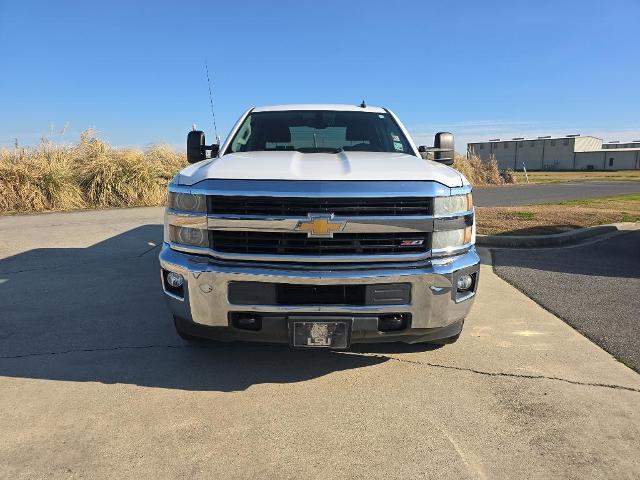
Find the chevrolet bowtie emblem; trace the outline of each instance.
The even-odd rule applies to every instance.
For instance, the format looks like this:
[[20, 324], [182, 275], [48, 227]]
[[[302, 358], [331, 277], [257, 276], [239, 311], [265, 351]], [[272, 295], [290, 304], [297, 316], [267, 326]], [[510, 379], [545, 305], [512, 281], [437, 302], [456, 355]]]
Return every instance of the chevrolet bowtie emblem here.
[[333, 214], [308, 214], [308, 220], [302, 220], [297, 223], [295, 230], [298, 231], [306, 232], [309, 238], [315, 237], [326, 238], [333, 238], [333, 234], [342, 230], [345, 226], [345, 222], [336, 222], [332, 221], [333, 217]]

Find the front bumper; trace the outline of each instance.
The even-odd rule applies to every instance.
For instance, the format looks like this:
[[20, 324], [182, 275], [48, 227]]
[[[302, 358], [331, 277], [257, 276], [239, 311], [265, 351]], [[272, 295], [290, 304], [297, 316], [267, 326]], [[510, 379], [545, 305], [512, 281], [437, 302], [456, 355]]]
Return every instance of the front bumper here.
[[[163, 286], [170, 309], [182, 329], [195, 335], [226, 340], [241, 340], [285, 343], [289, 341], [288, 318], [292, 316], [345, 317], [352, 319], [353, 331], [351, 337], [351, 343], [389, 341], [417, 342], [436, 340], [453, 336], [459, 333], [473, 301], [479, 280], [479, 257], [473, 248], [464, 254], [411, 265], [404, 264], [334, 265], [328, 266], [222, 262], [209, 257], [177, 252], [164, 243], [159, 257], [163, 276], [167, 271], [182, 274], [186, 282], [181, 292], [170, 292], [163, 279]], [[411, 288], [410, 301], [403, 305], [234, 305], [229, 301], [228, 284], [235, 281], [281, 283], [301, 285], [347, 285], [409, 283]], [[262, 329], [258, 331], [241, 330], [231, 326], [230, 317], [235, 312], [254, 313], [263, 317]], [[385, 333], [378, 330], [378, 317], [385, 314], [406, 314], [410, 319], [407, 329]], [[458, 292], [456, 288], [457, 277], [468, 273], [475, 279], [472, 288], [466, 292]]]

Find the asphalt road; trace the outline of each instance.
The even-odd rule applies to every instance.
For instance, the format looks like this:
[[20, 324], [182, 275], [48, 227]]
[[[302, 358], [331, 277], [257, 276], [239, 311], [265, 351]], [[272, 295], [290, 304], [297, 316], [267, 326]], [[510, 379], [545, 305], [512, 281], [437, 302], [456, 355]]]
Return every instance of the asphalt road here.
[[292, 351], [286, 347], [230, 344], [185, 345], [175, 334], [160, 288], [156, 247], [162, 238], [162, 209], [135, 209], [0, 218], [0, 478], [267, 478], [458, 479], [636, 478], [640, 477], [640, 376], [495, 275], [490, 265], [482, 265], [479, 295], [458, 343], [438, 349], [422, 346], [359, 346], [350, 352]]
[[491, 187], [474, 187], [474, 204], [483, 207], [521, 205], [559, 202], [566, 200], [601, 197], [633, 193], [640, 193], [640, 182], [631, 182], [614, 181], [610, 182], [583, 182], [544, 184]]
[[500, 277], [517, 287], [531, 298], [564, 320], [615, 356], [632, 365], [640, 371], [640, 229], [598, 242], [578, 247], [537, 250], [494, 250], [494, 269]]

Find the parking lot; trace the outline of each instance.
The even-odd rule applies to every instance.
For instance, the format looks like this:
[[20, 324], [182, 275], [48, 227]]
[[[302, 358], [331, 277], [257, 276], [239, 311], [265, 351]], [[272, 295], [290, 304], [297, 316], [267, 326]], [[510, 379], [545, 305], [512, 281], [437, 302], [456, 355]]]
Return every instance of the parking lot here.
[[614, 181], [594, 181], [590, 182], [573, 182], [567, 183], [507, 185], [500, 187], [474, 187], [474, 203], [478, 206], [488, 207], [495, 206], [507, 206], [551, 203], [569, 200], [593, 198], [636, 193], [640, 193], [640, 182]]
[[[0, 217], [0, 478], [151, 478], [188, 476], [192, 478], [636, 478], [640, 476], [640, 376], [601, 348], [492, 272], [491, 255], [484, 251], [479, 294], [459, 343], [441, 348], [400, 345], [356, 346], [349, 352], [293, 351], [284, 346], [207, 343], [191, 347], [177, 338], [160, 288], [157, 255], [162, 238], [162, 208]], [[507, 257], [498, 255], [500, 265], [508, 265]]]

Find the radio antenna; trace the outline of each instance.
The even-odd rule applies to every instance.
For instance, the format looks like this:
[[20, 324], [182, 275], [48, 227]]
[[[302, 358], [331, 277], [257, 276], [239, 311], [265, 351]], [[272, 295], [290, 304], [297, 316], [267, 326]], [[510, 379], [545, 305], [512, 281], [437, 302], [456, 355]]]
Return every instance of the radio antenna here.
[[211, 84], [207, 61], [205, 61], [206, 79], [207, 77], [208, 88], [210, 103], [211, 111], [213, 120], [214, 132], [216, 139], [216, 143], [220, 141], [217, 130], [214, 108]]

